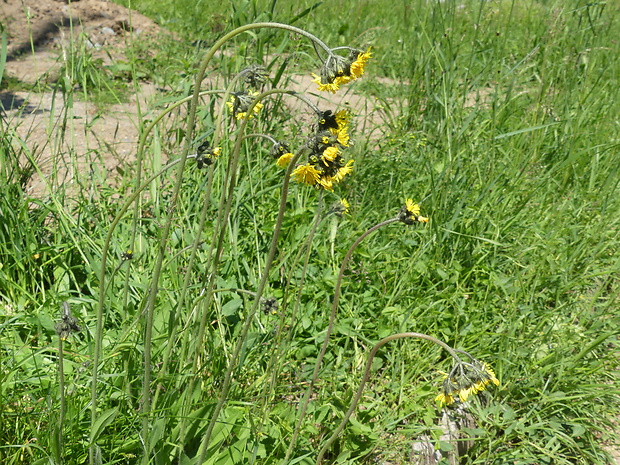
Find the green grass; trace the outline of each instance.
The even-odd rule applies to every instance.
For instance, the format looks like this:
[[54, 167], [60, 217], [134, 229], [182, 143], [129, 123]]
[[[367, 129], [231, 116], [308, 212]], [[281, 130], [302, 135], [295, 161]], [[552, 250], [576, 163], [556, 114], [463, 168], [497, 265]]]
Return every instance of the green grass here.
[[[346, 271], [334, 329], [301, 430], [288, 463], [313, 463], [321, 446], [337, 427], [359, 384], [368, 353], [379, 339], [403, 331], [427, 333], [492, 365], [502, 385], [476, 397], [468, 406], [476, 425], [462, 433], [475, 439], [462, 464], [612, 464], [602, 445], [617, 438], [614, 429], [619, 411], [618, 373], [620, 172], [617, 164], [620, 59], [618, 7], [611, 3], [563, 2], [399, 2], [308, 2], [240, 1], [209, 6], [183, 1], [167, 4], [144, 0], [130, 4], [180, 35], [183, 40], [133, 44], [126, 61], [102, 69], [79, 45], [63, 74], [74, 80], [56, 91], [103, 104], [143, 78], [172, 88], [137, 122], [146, 138], [143, 180], [163, 167], [162, 154], [181, 155], [188, 123], [185, 109], [153, 122], [163, 107], [192, 93], [197, 64], [208, 46], [234, 28], [253, 21], [292, 21], [332, 46], [374, 47], [365, 77], [349, 86], [380, 105], [373, 126], [352, 130], [354, 174], [323, 197], [327, 207], [341, 196], [351, 202], [351, 213], [340, 219], [323, 215], [306, 258], [303, 243], [311, 235], [319, 191], [293, 183], [264, 296], [279, 299], [278, 313], [252, 312], [254, 298], [240, 291], [207, 293], [208, 288], [259, 290], [277, 219], [283, 171], [272, 164], [269, 142], [250, 138], [242, 145], [229, 218], [218, 227], [219, 199], [229, 179], [226, 169], [233, 147], [226, 137], [212, 179], [190, 159], [185, 167], [175, 208], [171, 208], [178, 174], [174, 168], [154, 179], [120, 217], [121, 208], [135, 190], [138, 165], [130, 162], [115, 173], [108, 172], [95, 153], [91, 172], [77, 172], [75, 188], [65, 189], [55, 173], [48, 177], [50, 194], [30, 199], [25, 188], [41, 167], [36, 146], [15, 134], [14, 122], [2, 120], [0, 202], [0, 452], [2, 463], [86, 463], [91, 447], [93, 463], [195, 463], [203, 448], [209, 464], [283, 463], [324, 337], [340, 263], [356, 238], [373, 225], [396, 215], [406, 197], [419, 201], [428, 225], [391, 224], [374, 233], [358, 246]], [[409, 463], [412, 441], [426, 433], [445, 451], [450, 445], [439, 441], [441, 412], [434, 401], [451, 360], [425, 341], [394, 341], [380, 350], [356, 414], [327, 456], [337, 463]], [[230, 78], [248, 63], [266, 62], [271, 75], [318, 71], [311, 44], [285, 32], [263, 30], [235, 37], [208, 72]], [[266, 133], [299, 147], [310, 130], [272, 96], [247, 132]], [[60, 412], [59, 347], [55, 327], [65, 300], [82, 328], [63, 344], [65, 411]], [[203, 138], [211, 139], [220, 99], [200, 107], [192, 151]], [[232, 382], [208, 443], [202, 443], [228, 375]], [[93, 360], [100, 349], [95, 416], [91, 418]], [[159, 259], [158, 293], [149, 301]], [[107, 248], [105, 282], [101, 287], [101, 268]], [[222, 232], [221, 253], [210, 249]], [[236, 125], [225, 132], [234, 141]], [[58, 165], [67, 154], [56, 153]], [[144, 414], [144, 398], [152, 408]]]

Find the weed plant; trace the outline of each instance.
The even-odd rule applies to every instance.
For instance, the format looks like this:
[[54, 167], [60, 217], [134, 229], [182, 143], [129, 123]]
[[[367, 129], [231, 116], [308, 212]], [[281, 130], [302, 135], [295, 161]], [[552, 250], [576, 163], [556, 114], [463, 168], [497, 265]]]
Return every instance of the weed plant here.
[[[599, 2], [349, 2], [334, 15], [334, 4], [254, 1], [204, 6], [199, 2], [175, 1], [174, 14], [164, 2], [131, 3], [183, 35], [189, 45], [169, 42], [145, 59], [145, 43], [130, 45], [128, 61], [108, 68], [134, 84], [148, 76], [174, 89], [140, 113], [137, 160], [111, 177], [100, 153], [89, 153], [89, 171], [68, 147], [73, 98], [93, 98], [114, 88], [79, 44], [62, 75], [71, 77], [71, 86], [60, 80], [55, 89], [66, 100], [64, 124], [50, 127], [51, 163], [41, 159], [40, 149], [15, 131], [20, 120], [2, 119], [0, 201], [0, 452], [1, 463], [144, 463], [169, 464], [416, 463], [412, 445], [427, 438], [447, 463], [480, 464], [609, 464], [618, 412], [619, 172], [616, 154], [619, 94], [618, 6]], [[320, 90], [359, 93], [375, 104], [370, 118], [356, 126], [356, 115], [328, 104]], [[456, 441], [446, 440], [442, 415], [457, 416], [466, 411], [471, 421], [458, 432], [466, 450], [456, 457]], [[293, 72], [316, 73], [316, 85], [308, 95], [289, 90]], [[45, 179], [45, 193], [36, 199], [27, 190], [33, 176]], [[291, 113], [291, 101], [301, 101], [307, 113]]]

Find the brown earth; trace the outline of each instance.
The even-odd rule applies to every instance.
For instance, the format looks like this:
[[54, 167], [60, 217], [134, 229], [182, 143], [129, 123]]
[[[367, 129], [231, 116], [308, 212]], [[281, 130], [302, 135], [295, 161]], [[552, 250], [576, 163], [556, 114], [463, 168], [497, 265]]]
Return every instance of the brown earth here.
[[[156, 37], [161, 34], [168, 34], [151, 20], [136, 12], [104, 0], [84, 0], [70, 2], [51, 0], [4, 0], [0, 5], [0, 21], [7, 31], [8, 41], [5, 74], [27, 84], [39, 82], [55, 82], [59, 77], [70, 43], [80, 43], [88, 49], [94, 59], [101, 59], [106, 65], [115, 59], [124, 59], [122, 52], [128, 41]], [[134, 152], [138, 136], [136, 99], [135, 95], [127, 104], [109, 106], [103, 115], [92, 103], [74, 101], [66, 109], [63, 97], [60, 93], [45, 92], [1, 91], [0, 98], [6, 127], [14, 130], [41, 163], [43, 177], [34, 176], [29, 189], [31, 195], [40, 196], [45, 190], [45, 177], [59, 160], [52, 160], [52, 154], [71, 154], [78, 159], [91, 150], [102, 154], [106, 168], [111, 169], [130, 159]], [[155, 92], [155, 87], [147, 83], [141, 86], [140, 99], [145, 103]], [[67, 111], [70, 119], [69, 132], [60, 138], [56, 136]], [[65, 177], [71, 176], [67, 171]]]
[[[100, 58], [105, 66], [115, 60], [129, 61], [122, 54], [129, 42], [137, 40], [151, 40], [170, 33], [141, 14], [105, 0], [82, 0], [70, 2], [55, 0], [4, 0], [0, 5], [0, 21], [8, 32], [8, 52], [5, 73], [24, 83], [54, 82], [58, 79], [71, 41], [84, 45], [96, 60]], [[30, 148], [37, 153], [42, 161], [43, 177], [34, 177], [29, 189], [29, 195], [40, 196], [46, 191], [45, 176], [55, 169], [58, 173], [58, 156], [81, 160], [89, 152], [103, 153], [103, 162], [107, 170], [114, 169], [133, 159], [138, 141], [137, 104], [139, 100], [143, 114], [148, 111], [149, 103], [159, 92], [155, 85], [141, 82], [139, 94], [130, 98], [129, 102], [110, 106], [103, 111], [91, 103], [74, 100], [66, 109], [61, 94], [14, 91], [0, 91], [0, 103], [5, 121]], [[358, 96], [351, 87], [335, 95], [325, 94], [312, 98], [321, 108], [343, 106], [351, 108], [356, 115], [358, 127], [364, 129], [381, 127], [376, 124], [366, 124], [381, 117], [380, 107], [372, 100]], [[292, 90], [315, 92], [316, 86], [307, 75], [294, 76]], [[55, 137], [64, 117], [64, 110], [70, 113], [70, 134], [61, 138]], [[70, 180], [72, 174], [66, 169], [65, 182]]]

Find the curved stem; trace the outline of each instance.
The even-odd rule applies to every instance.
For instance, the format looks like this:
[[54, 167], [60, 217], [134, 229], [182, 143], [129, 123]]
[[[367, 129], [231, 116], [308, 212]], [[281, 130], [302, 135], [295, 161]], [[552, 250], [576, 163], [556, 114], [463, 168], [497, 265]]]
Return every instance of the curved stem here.
[[[98, 373], [101, 355], [103, 323], [103, 307], [105, 294], [103, 291], [105, 288], [105, 273], [107, 254], [110, 246], [112, 233], [128, 209], [141, 192], [149, 186], [151, 182], [166, 171], [180, 163], [183, 159], [177, 159], [165, 166], [158, 172], [152, 175], [138, 187], [134, 193], [130, 196], [122, 207], [110, 226], [104, 242], [104, 246], [102, 250], [102, 257], [100, 273], [100, 293], [97, 311], [97, 317], [95, 333], [95, 348], [93, 360], [93, 371], [91, 383], [91, 428], [93, 428], [97, 417], [97, 391]], [[89, 459], [92, 459], [91, 465], [94, 463], [94, 445], [90, 446]]]
[[370, 352], [365, 368], [363, 376], [357, 391], [351, 402], [350, 406], [340, 423], [330, 438], [326, 442], [321, 449], [316, 460], [316, 465], [320, 464], [326, 452], [343, 430], [354, 411], [363, 393], [364, 387], [370, 376], [370, 371], [374, 358], [381, 347], [391, 341], [397, 339], [411, 337], [426, 340], [435, 343], [450, 353], [451, 356], [459, 360], [459, 358], [454, 349], [453, 349], [442, 341], [426, 334], [411, 332], [405, 332], [391, 335], [386, 337], [377, 343]]
[[200, 464], [204, 462], [212, 434], [214, 428], [226, 400], [236, 362], [243, 346], [253, 318], [260, 304], [260, 300], [269, 276], [269, 271], [277, 250], [277, 245], [284, 216], [290, 178], [296, 162], [303, 152], [299, 152], [292, 160], [287, 168], [283, 183], [280, 204], [277, 218], [273, 233], [271, 245], [258, 288], [256, 292], [257, 296], [243, 326], [242, 330], [238, 338], [231, 358], [231, 362], [228, 366], [225, 374], [221, 392], [217, 404], [214, 409], [211, 420], [203, 437], [200, 449], [199, 458], [197, 462]]
[[[276, 367], [286, 349], [288, 341], [288, 335], [293, 331], [293, 327], [295, 323], [308, 268], [309, 259], [312, 248], [311, 246], [318, 227], [321, 221], [321, 215], [323, 208], [323, 195], [324, 191], [320, 190], [315, 216], [311, 229], [293, 262], [291, 269], [295, 269], [302, 254], [305, 251], [304, 263], [302, 269], [302, 274], [300, 279], [296, 286], [298, 291], [297, 295], [297, 299], [290, 318], [291, 323], [289, 332], [284, 337], [285, 341], [283, 345], [282, 340], [285, 326], [284, 321], [287, 313], [283, 308], [280, 313], [274, 345], [275, 349], [272, 353], [265, 372], [272, 373], [270, 381], [264, 385], [260, 396], [263, 400], [263, 404], [259, 410], [263, 411], [263, 415], [257, 429], [259, 433], [266, 420], [268, 413], [268, 409], [264, 407], [270, 402], [267, 393], [273, 394], [279, 373]], [[285, 288], [287, 290], [283, 299], [283, 303], [287, 300], [287, 296], [292, 277], [290, 274]]]
[[284, 462], [289, 458], [301, 428], [313, 389], [317, 379], [321, 364], [327, 349], [331, 332], [333, 328], [339, 300], [342, 281], [348, 263], [354, 251], [361, 241], [373, 232], [382, 227], [388, 224], [399, 221], [398, 216], [397, 217], [384, 221], [372, 227], [360, 236], [351, 246], [343, 260], [334, 291], [334, 296], [332, 304], [332, 309], [323, 345], [317, 359], [313, 374], [303, 399], [300, 409], [298, 421], [287, 451]]

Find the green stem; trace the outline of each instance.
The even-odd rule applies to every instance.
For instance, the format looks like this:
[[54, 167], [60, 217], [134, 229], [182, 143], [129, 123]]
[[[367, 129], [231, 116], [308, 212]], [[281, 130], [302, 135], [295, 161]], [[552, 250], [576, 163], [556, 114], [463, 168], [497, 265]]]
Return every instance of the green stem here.
[[[299, 152], [291, 161], [286, 171], [283, 181], [281, 199], [277, 219], [274, 229], [270, 249], [265, 264], [264, 270], [256, 293], [257, 295], [250, 312], [246, 319], [241, 332], [239, 336], [225, 374], [221, 392], [213, 413], [211, 420], [203, 437], [197, 463], [202, 464], [205, 458], [211, 438], [213, 430], [226, 400], [236, 362], [246, 339], [253, 317], [257, 310], [260, 303], [260, 299], [268, 280], [270, 268], [276, 253], [279, 236], [283, 221], [290, 178], [296, 162], [303, 152]], [[248, 112], [250, 115], [251, 108]]]
[[[265, 422], [268, 414], [268, 410], [265, 406], [271, 401], [267, 397], [268, 391], [272, 396], [274, 391], [279, 372], [275, 368], [286, 349], [287, 344], [282, 344], [282, 338], [283, 330], [285, 326], [284, 322], [286, 314], [283, 308], [280, 313], [279, 322], [274, 345], [276, 349], [273, 351], [265, 371], [267, 373], [272, 372], [270, 383], [265, 383], [261, 395], [264, 400], [262, 405], [263, 417], [258, 428], [259, 432]], [[294, 260], [291, 269], [295, 269], [301, 254], [305, 251], [305, 257], [300, 282], [296, 283], [297, 293], [297, 299], [292, 313], [290, 319], [291, 323], [290, 330], [287, 334], [286, 339], [288, 343], [288, 336], [292, 333], [294, 325], [296, 321], [296, 317], [299, 306], [308, 266], [312, 242], [321, 219], [321, 215], [323, 207], [323, 191], [320, 191], [316, 212], [312, 227], [307, 237]], [[286, 287], [288, 289], [292, 278], [289, 277]], [[286, 301], [286, 296], [282, 301]]]
[[298, 421], [285, 456], [284, 462], [287, 462], [292, 452], [303, 422], [314, 386], [316, 382], [322, 361], [326, 352], [330, 337], [334, 324], [340, 295], [342, 280], [344, 276], [344, 272], [354, 251], [363, 239], [378, 229], [388, 224], [399, 221], [398, 216], [397, 217], [384, 221], [372, 227], [361, 235], [352, 245], [343, 260], [334, 291], [334, 296], [332, 304], [332, 309], [324, 341], [320, 352], [318, 356], [312, 376], [300, 407], [299, 416]]
[[442, 341], [426, 334], [411, 332], [405, 332], [391, 335], [383, 339], [376, 344], [371, 351], [368, 358], [363, 376], [357, 391], [351, 402], [350, 406], [340, 423], [332, 435], [325, 443], [318, 454], [315, 464], [319, 465], [327, 451], [343, 430], [354, 411], [363, 393], [364, 387], [370, 376], [371, 367], [375, 356], [380, 348], [392, 340], [411, 337], [426, 340], [435, 343], [450, 353], [451, 356], [459, 361], [459, 357], [453, 349]]
[[58, 426], [58, 434], [57, 457], [56, 459], [59, 465], [63, 463], [62, 459], [63, 455], [63, 430], [65, 419], [66, 402], [65, 397], [64, 363], [63, 342], [62, 338], [58, 337], [58, 362], [59, 364], [58, 369], [60, 397], [60, 409]]

